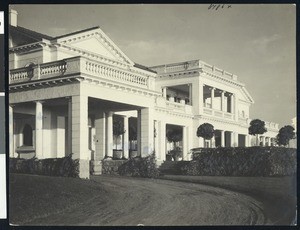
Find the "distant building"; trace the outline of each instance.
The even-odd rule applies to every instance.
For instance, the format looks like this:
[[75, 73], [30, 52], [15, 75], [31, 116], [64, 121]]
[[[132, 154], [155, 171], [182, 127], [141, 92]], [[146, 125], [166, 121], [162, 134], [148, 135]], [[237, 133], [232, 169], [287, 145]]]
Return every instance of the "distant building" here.
[[[134, 154], [145, 156], [155, 151], [158, 163], [165, 161], [168, 148], [166, 137], [167, 130], [178, 129], [182, 131], [183, 139], [180, 145], [183, 152], [183, 159], [190, 160], [189, 150], [196, 147], [243, 146], [252, 146], [256, 138], [247, 134], [250, 120], [250, 107], [254, 102], [243, 83], [239, 82], [237, 76], [222, 69], [198, 60], [147, 67], [135, 63], [128, 58], [99, 27], [95, 27], [56, 37], [43, 34], [17, 26], [17, 11], [10, 11], [9, 50], [9, 62], [10, 74], [9, 78], [10, 150], [10, 157], [36, 156], [38, 158], [62, 157], [73, 152], [73, 157], [80, 160], [80, 177], [84, 178], [89, 177], [90, 160], [96, 173], [101, 173], [101, 160], [113, 157], [114, 152], [113, 121], [117, 119], [122, 121], [126, 132], [116, 141], [125, 159]], [[216, 133], [212, 141], [206, 141], [196, 136], [197, 127], [206, 121], [214, 126]], [[263, 146], [273, 145], [278, 129], [278, 123], [266, 122], [267, 133], [259, 137]], [[131, 128], [136, 130], [136, 140], [129, 141]]]

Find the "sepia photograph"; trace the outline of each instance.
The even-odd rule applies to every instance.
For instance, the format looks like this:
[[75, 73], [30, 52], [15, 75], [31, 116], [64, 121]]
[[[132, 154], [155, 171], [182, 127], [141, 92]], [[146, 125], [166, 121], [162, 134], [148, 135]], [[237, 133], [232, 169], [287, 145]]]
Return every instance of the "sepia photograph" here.
[[297, 190], [296, 45], [296, 4], [66, 4], [9, 4], [8, 50], [9, 54], [8, 98], [9, 184], [9, 224], [13, 226], [236, 226], [265, 225], [297, 226]]

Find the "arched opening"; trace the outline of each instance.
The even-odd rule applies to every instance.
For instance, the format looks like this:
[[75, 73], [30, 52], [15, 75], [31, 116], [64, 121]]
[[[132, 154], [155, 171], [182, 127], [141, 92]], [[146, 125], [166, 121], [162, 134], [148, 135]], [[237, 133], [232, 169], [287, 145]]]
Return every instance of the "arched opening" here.
[[33, 132], [32, 128], [29, 124], [25, 124], [24, 128], [23, 129], [23, 145], [26, 146], [33, 146]]

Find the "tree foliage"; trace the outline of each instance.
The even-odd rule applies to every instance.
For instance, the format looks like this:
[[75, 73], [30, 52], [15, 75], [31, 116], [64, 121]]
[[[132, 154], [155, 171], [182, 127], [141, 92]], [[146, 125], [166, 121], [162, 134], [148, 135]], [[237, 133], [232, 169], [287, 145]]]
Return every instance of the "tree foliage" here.
[[284, 146], [288, 145], [290, 140], [295, 138], [295, 134], [294, 130], [295, 130], [291, 125], [287, 125], [283, 127], [279, 130], [279, 132], [276, 137], [276, 141], [278, 145], [282, 145]]
[[168, 141], [171, 142], [175, 143], [181, 141], [183, 137], [182, 134], [182, 130], [178, 129], [173, 129], [175, 130], [171, 130], [167, 132], [166, 136]]
[[132, 141], [137, 140], [137, 131], [135, 126], [131, 125], [130, 127], [129, 125], [129, 140]]
[[250, 122], [250, 125], [248, 129], [250, 135], [254, 135], [263, 134], [268, 131], [267, 130], [265, 127], [265, 122], [259, 119], [255, 119]]
[[201, 137], [205, 139], [206, 140], [210, 140], [214, 135], [214, 126], [208, 123], [204, 123], [200, 125], [197, 130], [197, 137]]
[[123, 134], [125, 133], [124, 126], [123, 122], [121, 120], [117, 120], [117, 119], [113, 121], [113, 135], [117, 136], [118, 137]]
[[258, 134], [263, 134], [268, 131], [267, 130], [265, 127], [265, 122], [259, 119], [255, 119], [250, 122], [250, 125], [248, 129], [248, 133], [251, 135], [256, 135], [256, 145], [260, 145], [259, 144]]

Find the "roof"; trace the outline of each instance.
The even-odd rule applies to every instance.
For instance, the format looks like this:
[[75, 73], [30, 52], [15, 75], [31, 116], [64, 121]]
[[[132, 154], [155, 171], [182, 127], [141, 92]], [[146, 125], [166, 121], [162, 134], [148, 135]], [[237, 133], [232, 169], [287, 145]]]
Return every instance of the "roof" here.
[[141, 65], [137, 63], [134, 63], [134, 67], [148, 71], [153, 73], [157, 73], [157, 72], [145, 66]]
[[46, 39], [49, 40], [53, 39], [53, 37], [28, 29], [25, 28], [20, 26], [15, 27], [10, 25], [9, 28], [9, 32], [11, 37], [12, 37], [14, 44], [14, 46], [19, 46], [27, 44], [34, 43], [40, 41], [42, 41], [42, 39]]
[[56, 37], [53, 39], [57, 39], [73, 35], [80, 33], [89, 31], [92, 30], [101, 28], [98, 26], [94, 26], [96, 27], [93, 27], [77, 31], [62, 35]]

